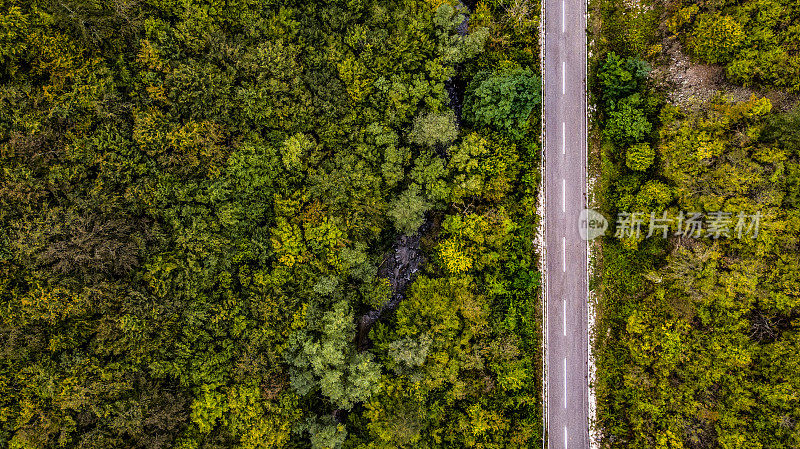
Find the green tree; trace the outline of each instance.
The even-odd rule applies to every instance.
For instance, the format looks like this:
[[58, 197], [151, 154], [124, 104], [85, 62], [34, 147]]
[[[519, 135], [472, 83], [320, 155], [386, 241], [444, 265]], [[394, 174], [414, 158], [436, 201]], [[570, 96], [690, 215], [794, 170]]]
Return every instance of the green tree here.
[[652, 124], [647, 118], [641, 106], [641, 97], [637, 94], [633, 94], [619, 102], [617, 107], [608, 113], [608, 118], [604, 132], [605, 136], [617, 144], [622, 146], [629, 145], [639, 142], [645, 139], [652, 130]]
[[406, 234], [413, 234], [424, 223], [424, 215], [431, 207], [421, 194], [421, 190], [418, 184], [411, 184], [400, 196], [391, 202], [388, 214], [393, 220], [396, 228], [399, 232]]
[[301, 169], [303, 161], [309, 154], [316, 144], [310, 137], [303, 134], [298, 133], [285, 140], [281, 151], [283, 164], [289, 170]]
[[415, 118], [412, 130], [409, 136], [409, 140], [414, 143], [430, 147], [441, 146], [447, 146], [457, 137], [458, 133], [455, 121], [455, 114], [451, 111], [440, 113], [428, 113]]
[[444, 159], [430, 151], [424, 151], [414, 160], [414, 166], [410, 172], [409, 177], [415, 184], [424, 187], [424, 195], [428, 202], [433, 205], [441, 205], [450, 195], [451, 188], [447, 181], [447, 176], [449, 172]]
[[606, 57], [597, 75], [597, 79], [599, 80], [602, 97], [606, 104], [613, 108], [614, 102], [629, 96], [635, 93], [643, 91], [645, 82], [650, 71], [650, 66], [647, 62], [640, 59], [631, 57], [627, 58], [620, 57], [615, 52], [610, 52]]
[[784, 204], [787, 206], [795, 208], [800, 208], [800, 164], [792, 164], [787, 167], [785, 176], [786, 188], [786, 195], [783, 200]]
[[302, 397], [313, 391], [319, 391], [334, 407], [349, 410], [355, 403], [364, 401], [372, 395], [376, 390], [380, 376], [380, 367], [372, 359], [370, 354], [357, 352], [352, 342], [355, 326], [349, 303], [343, 299], [333, 303], [333, 309], [323, 312], [319, 311], [313, 306], [306, 309], [306, 326], [293, 334], [290, 338], [287, 359], [291, 366], [291, 385]]
[[311, 436], [311, 447], [314, 449], [338, 449], [342, 448], [348, 433], [344, 425], [340, 424], [334, 423], [330, 416], [323, 417], [325, 418], [311, 420], [306, 424], [307, 429]]
[[541, 102], [541, 92], [540, 79], [531, 69], [515, 67], [492, 72], [486, 71], [478, 72], [473, 78], [467, 90], [464, 107], [464, 115], [467, 120], [478, 126], [487, 127], [506, 133], [515, 138], [519, 139], [530, 129], [529, 124], [532, 112]]
[[457, 31], [466, 20], [466, 16], [447, 3], [443, 3], [437, 8], [434, 18], [434, 23], [438, 30], [438, 50], [441, 55], [442, 62], [447, 65], [452, 65], [460, 63], [472, 58], [482, 52], [489, 36], [488, 28], [480, 27], [462, 36]]
[[672, 199], [672, 193], [670, 188], [664, 183], [654, 180], [648, 180], [641, 188], [636, 197], [636, 209], [640, 211], [655, 212], [662, 212]]
[[717, 13], [715, 14], [700, 14], [694, 26], [688, 45], [689, 50], [697, 57], [703, 61], [711, 63], [725, 63], [731, 61], [746, 39], [745, 32], [741, 24], [734, 17]]
[[626, 166], [632, 170], [639, 171], [646, 171], [652, 164], [655, 156], [655, 152], [648, 143], [644, 143], [639, 143], [629, 147], [626, 153]]

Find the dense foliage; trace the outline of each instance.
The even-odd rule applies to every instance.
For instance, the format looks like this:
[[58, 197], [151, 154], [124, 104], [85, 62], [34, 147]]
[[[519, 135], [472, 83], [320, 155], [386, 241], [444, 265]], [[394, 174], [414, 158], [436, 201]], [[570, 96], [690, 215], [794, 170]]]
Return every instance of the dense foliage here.
[[[535, 299], [539, 283], [533, 247], [538, 158], [537, 129], [526, 125], [538, 115], [536, 4], [512, 11], [500, 1], [480, 2], [468, 26], [461, 5], [413, 0], [290, 2], [238, 0], [210, 1], [0, 0], [0, 447], [274, 448], [521, 447], [540, 444], [539, 324]], [[406, 291], [406, 300], [371, 329], [372, 347], [363, 351], [354, 344], [359, 316], [386, 303], [395, 292], [382, 268], [398, 236], [419, 234], [426, 262]], [[445, 83], [468, 85], [477, 72], [489, 83], [464, 101], [481, 107], [470, 128], [460, 128]], [[510, 99], [497, 98], [498, 86], [518, 86]]]
[[796, 93], [800, 90], [800, 3], [777, 0], [747, 0], [734, 2], [728, 1], [714, 1], [698, 3], [690, 1], [680, 1], [670, 5], [668, 24], [669, 30], [683, 41], [693, 56], [703, 62], [724, 64], [728, 78], [733, 82], [747, 86], [770, 86]]
[[[746, 101], [734, 101], [722, 93], [693, 109], [666, 103], [644, 74], [645, 60], [660, 62], [657, 24], [651, 18], [663, 11], [655, 1], [636, 8], [604, 0], [595, 3], [595, 10], [603, 22], [599, 41], [601, 49], [594, 65], [594, 98], [599, 107], [595, 143], [599, 181], [596, 185], [597, 207], [612, 219], [612, 231], [604, 238], [597, 262], [598, 318], [595, 339], [599, 428], [605, 447], [704, 448], [800, 448], [800, 371], [796, 354], [800, 348], [800, 206], [797, 201], [800, 154], [800, 109], [777, 110], [771, 101], [756, 94]], [[775, 36], [786, 40], [798, 23], [788, 2], [748, 2], [707, 2], [687, 8], [709, 8], [688, 28], [673, 28], [699, 59], [727, 64], [730, 79], [748, 83], [752, 80], [796, 90], [798, 79], [762, 77], [755, 68], [749, 81], [732, 75], [742, 61], [763, 50], [764, 26], [737, 40], [724, 33], [742, 32], [733, 20], [720, 15], [722, 11], [765, 9], [764, 14], [789, 14]], [[681, 212], [727, 213], [729, 234], [718, 239], [706, 220], [699, 236], [681, 235], [675, 221], [664, 239], [660, 230], [648, 238], [649, 225], [657, 223], [653, 217], [678, 217]], [[644, 212], [641, 236], [612, 237], [618, 212]], [[761, 213], [759, 235], [736, 233], [738, 215]], [[780, 63], [785, 68], [797, 63], [788, 55]], [[775, 44], [776, 52], [787, 49]]]
[[541, 81], [530, 68], [524, 69], [516, 69], [492, 73], [485, 71], [478, 72], [472, 80], [469, 90], [469, 101], [465, 106], [466, 118], [477, 125], [489, 127], [493, 127], [516, 137], [521, 137], [529, 131], [528, 121], [532, 118], [531, 113], [535, 106], [541, 104], [541, 98], [539, 86]]

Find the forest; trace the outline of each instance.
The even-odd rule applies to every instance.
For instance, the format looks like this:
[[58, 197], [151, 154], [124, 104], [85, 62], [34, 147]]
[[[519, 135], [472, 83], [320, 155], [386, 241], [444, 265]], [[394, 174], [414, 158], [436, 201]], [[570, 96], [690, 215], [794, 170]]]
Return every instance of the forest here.
[[[800, 208], [800, 111], [797, 94], [800, 87], [800, 9], [796, 3], [775, 0], [709, 1], [700, 2], [648, 0], [631, 4], [609, 0], [593, 0], [591, 9], [594, 20], [590, 29], [595, 50], [591, 73], [593, 101], [597, 108], [592, 135], [592, 166], [595, 178], [594, 206], [613, 221], [619, 212], [644, 213], [643, 235], [604, 235], [596, 253], [594, 285], [598, 295], [594, 344], [597, 367], [598, 428], [605, 448], [800, 448]], [[681, 211], [711, 214], [761, 214], [759, 232], [737, 239], [732, 220], [728, 237], [705, 232], [689, 236], [674, 224], [667, 234], [647, 237], [647, 230], [663, 213], [677, 217]], [[703, 81], [703, 73], [713, 73], [720, 66], [718, 77]], [[679, 62], [690, 69], [679, 72]]]
[[539, 3], [528, 1], [362, 0], [305, 1], [243, 0], [0, 0], [0, 446], [12, 448], [514, 448], [542, 446], [539, 281], [534, 244], [540, 154]]
[[[311, 0], [0, 0], [0, 448], [233, 448], [351, 449], [524, 448], [542, 446], [541, 277], [535, 245], [541, 153], [540, 3], [532, 0]], [[590, 0], [590, 54], [592, 207], [611, 218], [611, 231], [594, 244], [596, 427], [606, 448], [800, 448], [800, 131], [800, 5], [782, 0]], [[759, 232], [687, 234], [675, 226], [656, 236], [615, 234], [619, 213], [642, 213], [645, 231], [659, 216], [685, 213], [761, 216]]]

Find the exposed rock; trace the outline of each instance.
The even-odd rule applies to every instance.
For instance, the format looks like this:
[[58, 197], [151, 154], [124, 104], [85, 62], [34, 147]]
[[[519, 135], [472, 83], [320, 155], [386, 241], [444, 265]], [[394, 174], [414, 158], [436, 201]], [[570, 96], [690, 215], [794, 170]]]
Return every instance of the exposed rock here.
[[[456, 65], [455, 68], [456, 75], [445, 82], [445, 89], [447, 90], [450, 101], [448, 105], [454, 112], [456, 119], [456, 125], [460, 127], [464, 93], [466, 89], [466, 82], [460, 77], [461, 65]], [[458, 35], [465, 36], [468, 34], [468, 25], [469, 17], [466, 13], [462, 22], [457, 28]]]
[[464, 13], [464, 19], [458, 26], [456, 30], [459, 35], [463, 37], [467, 35], [468, 33], [468, 25], [469, 15], [466, 13]]
[[470, 9], [471, 11], [475, 9], [477, 5], [478, 1], [479, 0], [462, 0], [462, 3]]
[[[466, 88], [466, 82], [457, 75], [449, 79], [445, 82], [445, 89], [447, 90], [450, 101], [449, 101], [448, 105], [453, 111], [455, 115], [455, 121], [457, 126], [460, 127], [461, 123], [463, 104], [463, 99]], [[455, 70], [459, 71], [460, 67]]]
[[368, 337], [368, 333], [371, 327], [384, 316], [394, 311], [404, 298], [404, 293], [407, 287], [414, 279], [421, 266], [426, 260], [420, 246], [421, 237], [431, 228], [432, 218], [427, 218], [414, 235], [400, 235], [393, 245], [391, 253], [379, 269], [378, 275], [389, 280], [392, 290], [392, 298], [378, 309], [372, 310], [360, 317], [356, 339], [358, 350], [362, 351], [369, 348], [370, 344]]
[[[364, 351], [371, 346], [368, 335], [372, 326], [385, 316], [393, 312], [403, 300], [405, 290], [415, 277], [425, 260], [420, 244], [422, 236], [432, 228], [432, 218], [428, 215], [425, 221], [415, 233], [410, 235], [401, 235], [396, 240], [389, 255], [381, 265], [378, 275], [389, 280], [392, 291], [391, 299], [377, 309], [373, 309], [360, 317], [357, 327], [356, 343], [359, 351]], [[463, 98], [467, 83], [460, 77], [461, 66], [457, 65], [455, 69], [456, 75], [445, 82], [445, 86], [450, 98], [449, 106], [455, 113], [456, 126], [460, 127]], [[465, 36], [468, 32], [468, 22], [469, 16], [465, 12], [464, 19], [457, 29], [458, 35]], [[448, 157], [446, 148], [437, 146], [436, 151], [438, 155], [446, 161]], [[474, 8], [474, 5], [466, 5]]]
[[685, 52], [682, 44], [673, 37], [667, 37], [662, 40], [665, 58], [661, 63], [653, 67], [651, 78], [657, 86], [661, 86], [667, 91], [670, 103], [685, 108], [699, 110], [713, 97], [721, 93], [730, 100], [736, 102], [746, 101], [753, 95], [764, 96], [770, 99], [774, 107], [780, 110], [789, 110], [797, 101], [797, 97], [782, 91], [767, 91], [730, 84], [726, 80], [724, 67], [720, 65], [695, 63]]

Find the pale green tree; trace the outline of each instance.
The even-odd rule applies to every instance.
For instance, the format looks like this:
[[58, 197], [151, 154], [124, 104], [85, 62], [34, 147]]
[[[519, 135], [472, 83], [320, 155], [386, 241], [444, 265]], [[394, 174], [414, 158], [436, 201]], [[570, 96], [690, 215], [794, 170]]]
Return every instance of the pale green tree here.
[[651, 146], [647, 143], [638, 143], [628, 148], [626, 155], [626, 166], [632, 170], [643, 171], [648, 169], [652, 164], [655, 156], [655, 152]]
[[394, 222], [396, 229], [401, 232], [407, 234], [413, 233], [424, 223], [424, 214], [430, 209], [430, 205], [421, 194], [421, 189], [419, 185], [415, 184], [411, 184], [400, 196], [390, 203], [390, 208], [388, 214]]

